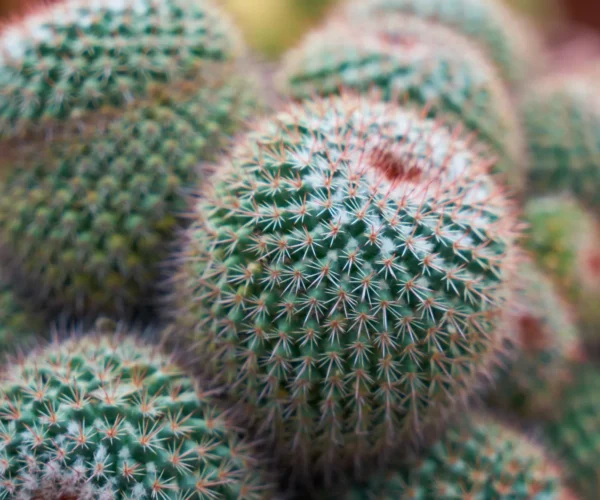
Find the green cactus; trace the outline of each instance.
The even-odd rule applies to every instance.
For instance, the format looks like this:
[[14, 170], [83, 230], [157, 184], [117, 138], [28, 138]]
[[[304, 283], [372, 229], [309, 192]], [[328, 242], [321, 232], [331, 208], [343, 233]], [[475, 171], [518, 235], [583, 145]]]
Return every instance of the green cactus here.
[[421, 459], [392, 470], [384, 477], [376, 476], [366, 485], [355, 487], [343, 497], [347, 500], [388, 500], [403, 499], [426, 500], [475, 498], [489, 500], [565, 500], [570, 497], [564, 486], [560, 471], [548, 458], [544, 450], [520, 434], [488, 417], [477, 416], [448, 431], [445, 436], [430, 448]]
[[399, 443], [415, 442], [426, 428], [443, 423], [444, 416], [487, 380], [497, 344], [502, 342], [504, 318], [514, 266], [514, 222], [510, 205], [487, 174], [487, 163], [442, 127], [413, 113], [374, 99], [344, 96], [295, 104], [258, 125], [218, 167], [216, 176], [196, 207], [177, 276], [174, 298], [178, 330], [195, 344], [204, 366], [218, 381], [228, 384], [231, 397], [249, 405], [251, 412], [299, 470], [318, 461], [326, 473], [349, 462], [366, 465], [369, 456], [383, 457]]
[[600, 371], [595, 367], [587, 365], [572, 366], [572, 371], [575, 375], [569, 390], [566, 390], [558, 405], [561, 412], [560, 417], [547, 425], [544, 433], [548, 443], [565, 465], [574, 489], [578, 490], [582, 499], [594, 500], [600, 497], [600, 390]]
[[0, 133], [7, 147], [0, 177], [2, 213], [0, 217], [0, 246], [13, 282], [25, 287], [41, 308], [83, 316], [88, 313], [133, 314], [152, 302], [160, 261], [165, 258], [181, 213], [187, 211], [186, 190], [195, 186], [203, 176], [198, 164], [210, 160], [257, 105], [257, 90], [250, 80], [241, 78], [237, 33], [208, 0], [98, 0], [91, 3], [76, 0], [53, 6], [8, 27], [0, 37], [1, 51], [0, 68]]
[[554, 279], [561, 294], [569, 299], [572, 304], [580, 326], [581, 333], [588, 344], [600, 344], [600, 337], [597, 331], [598, 321], [600, 317], [597, 305], [600, 297], [600, 229], [595, 217], [570, 198], [550, 196], [534, 199], [528, 202], [525, 208], [525, 218], [530, 226], [525, 244], [535, 257], [541, 268], [547, 272]]
[[40, 333], [43, 327], [43, 322], [41, 318], [18, 297], [5, 279], [0, 276], [0, 352], [13, 351], [33, 338], [33, 335]]
[[237, 32], [209, 0], [66, 0], [36, 11], [22, 20], [6, 26], [0, 35], [0, 138], [9, 138], [36, 130], [47, 133], [49, 127], [76, 122], [86, 115], [136, 105], [137, 101], [149, 98], [155, 88], [170, 87], [174, 82], [193, 81], [201, 86], [202, 79], [212, 73], [223, 72], [242, 50]]
[[600, 214], [600, 101], [595, 80], [575, 74], [570, 76], [549, 77], [544, 80], [530, 86], [521, 101], [521, 105], [531, 161], [530, 177], [531, 189], [537, 193], [561, 194], [568, 193]]
[[164, 354], [134, 338], [108, 335], [103, 332], [47, 346], [31, 354], [20, 362], [6, 366], [0, 381], [0, 432], [2, 436], [2, 450], [0, 454], [0, 499], [54, 499], [58, 498], [131, 499], [154, 498], [164, 500], [187, 498], [252, 499], [271, 498], [271, 489], [254, 466], [251, 446], [239, 436], [224, 413], [220, 411], [212, 398]]
[[497, 170], [504, 174], [513, 188], [522, 189], [524, 185], [523, 155], [525, 148], [519, 128], [519, 122], [505, 86], [485, 58], [468, 40], [448, 29], [433, 23], [392, 14], [384, 19], [366, 21], [357, 26], [341, 21], [333, 21], [306, 38], [300, 46], [288, 54], [280, 78], [283, 92], [296, 98], [337, 93], [343, 88], [363, 92], [376, 88], [384, 99], [416, 104], [419, 108], [428, 107], [430, 117], [439, 117], [453, 126], [461, 124], [501, 160], [496, 165]]
[[168, 96], [145, 108], [127, 110], [117, 119], [66, 140], [53, 143], [40, 151], [36, 149], [16, 160], [12, 169], [3, 172], [0, 182], [0, 242], [13, 281], [24, 287], [45, 308], [79, 314], [124, 312], [147, 305], [158, 277], [160, 261], [166, 256], [181, 214], [187, 210], [186, 192], [200, 177], [199, 160], [209, 158], [208, 153], [222, 132], [230, 114], [247, 104], [240, 101], [236, 86], [229, 85], [215, 89], [205, 88], [183, 102], [173, 101]]
[[564, 387], [569, 381], [570, 361], [582, 356], [579, 335], [572, 312], [554, 287], [553, 283], [528, 260], [519, 266], [519, 298], [515, 313], [516, 338], [508, 338], [504, 356], [504, 365], [497, 384], [491, 395], [491, 401], [493, 405], [531, 419], [550, 418], [556, 411], [556, 401]]
[[403, 13], [438, 22], [470, 37], [486, 51], [489, 59], [493, 61], [507, 81], [516, 84], [522, 83], [540, 63], [540, 58], [542, 43], [534, 28], [499, 0], [353, 0], [343, 7], [342, 12], [350, 18], [359, 21], [367, 17], [383, 18], [391, 13]]

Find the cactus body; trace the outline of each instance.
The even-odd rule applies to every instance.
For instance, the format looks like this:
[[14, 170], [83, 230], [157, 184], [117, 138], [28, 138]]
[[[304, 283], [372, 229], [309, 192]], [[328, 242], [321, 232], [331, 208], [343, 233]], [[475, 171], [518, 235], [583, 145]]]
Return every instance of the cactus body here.
[[384, 477], [374, 477], [368, 485], [354, 488], [343, 497], [347, 500], [365, 500], [378, 499], [383, 500], [410, 499], [428, 500], [447, 499], [478, 498], [489, 500], [563, 500], [567, 499], [559, 469], [547, 459], [545, 451], [520, 434], [488, 417], [477, 416], [448, 431], [444, 437], [431, 447], [420, 460], [413, 460], [403, 467], [393, 469]]
[[431, 20], [450, 27], [470, 37], [484, 49], [489, 57], [497, 66], [506, 80], [512, 83], [521, 83], [539, 62], [541, 42], [536, 35], [533, 27], [528, 25], [501, 2], [493, 0], [355, 0], [344, 8], [351, 19], [361, 20], [368, 16], [383, 18], [392, 13], [404, 13]]
[[6, 141], [7, 155], [2, 158], [0, 244], [12, 282], [24, 288], [51, 312], [133, 314], [150, 303], [158, 275], [158, 264], [164, 257], [182, 212], [187, 211], [186, 191], [203, 178], [199, 164], [210, 159], [247, 117], [256, 102], [253, 86], [239, 77], [237, 34], [207, 0], [125, 0], [82, 2], [75, 0], [47, 8], [6, 29], [0, 37], [2, 48], [0, 62], [0, 134]]
[[342, 88], [364, 92], [375, 88], [380, 91], [382, 99], [412, 103], [421, 108], [427, 107], [429, 116], [440, 117], [453, 126], [461, 124], [494, 154], [500, 158], [495, 167], [507, 177], [512, 188], [523, 188], [524, 182], [523, 156], [524, 148], [517, 118], [506, 89], [495, 70], [470, 42], [445, 27], [417, 19], [406, 18], [397, 14], [355, 25], [343, 22], [332, 22], [306, 38], [302, 44], [287, 56], [281, 76], [283, 93], [299, 98], [338, 93]]
[[561, 458], [566, 467], [574, 489], [579, 491], [583, 500], [600, 498], [600, 391], [600, 373], [596, 367], [580, 365], [571, 369], [575, 375], [570, 388], [566, 390], [559, 403], [561, 414], [556, 420], [546, 426], [545, 436], [554, 453]]
[[491, 398], [494, 405], [532, 419], [549, 418], [556, 413], [556, 401], [569, 379], [570, 361], [582, 355], [579, 333], [575, 325], [575, 319], [569, 308], [555, 288], [553, 283], [529, 261], [520, 266], [519, 275], [520, 279], [519, 298], [515, 314], [517, 336], [507, 339], [505, 365]]
[[550, 196], [530, 200], [525, 208], [525, 217], [530, 226], [525, 244], [534, 255], [541, 268], [545, 270], [552, 277], [561, 293], [568, 298], [574, 309], [585, 342], [591, 346], [600, 346], [600, 337], [597, 330], [599, 315], [597, 304], [600, 299], [600, 228], [595, 218], [579, 204], [568, 198]]
[[85, 338], [69, 340], [45, 347], [17, 364], [7, 366], [0, 382], [0, 427], [2, 434], [0, 497], [7, 499], [71, 498], [84, 499], [131, 499], [158, 498], [166, 500], [185, 498], [256, 499], [270, 498], [267, 483], [261, 485], [260, 475], [252, 471], [250, 450], [208, 395], [165, 355], [135, 339], [93, 334]]
[[531, 86], [523, 98], [521, 104], [531, 160], [530, 178], [532, 190], [537, 193], [561, 194], [568, 193], [600, 214], [600, 99], [595, 81], [576, 74], [572, 76], [563, 76], [551, 77]]
[[253, 407], [252, 412], [300, 470], [303, 462], [320, 462], [324, 471], [351, 461], [367, 466], [365, 456], [383, 456], [400, 441], [413, 443], [428, 426], [442, 424], [443, 416], [485, 381], [494, 348], [503, 336], [503, 309], [510, 297], [509, 284], [513, 269], [513, 221], [509, 204], [489, 178], [484, 159], [470, 152], [467, 145], [430, 121], [389, 104], [356, 97], [337, 97], [294, 105], [261, 124], [220, 165], [213, 186], [196, 206], [176, 282], [179, 326], [206, 359], [204, 366], [219, 380], [230, 385], [230, 396]]

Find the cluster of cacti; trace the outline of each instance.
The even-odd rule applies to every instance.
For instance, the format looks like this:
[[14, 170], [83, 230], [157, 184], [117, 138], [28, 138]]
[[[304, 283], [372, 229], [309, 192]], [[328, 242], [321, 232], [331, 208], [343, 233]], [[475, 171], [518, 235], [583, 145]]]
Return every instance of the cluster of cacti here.
[[[0, 364], [0, 500], [268, 500], [278, 498], [549, 500], [596, 500], [600, 492], [600, 422], [594, 390], [600, 387], [599, 367], [587, 366], [599, 345], [600, 241], [596, 124], [600, 92], [591, 85], [595, 69], [580, 69], [576, 75], [527, 80], [545, 58], [538, 33], [496, 0], [349, 0], [272, 70], [251, 55], [228, 18], [208, 0], [60, 0], [0, 27], [0, 353], [9, 353]], [[256, 67], [263, 69], [266, 97], [256, 83]], [[275, 109], [263, 117], [263, 96]], [[129, 323], [135, 318], [149, 327], [142, 332]], [[93, 329], [82, 326], [105, 316]]]
[[431, 20], [450, 27], [470, 37], [485, 50], [490, 60], [495, 63], [506, 79], [513, 83], [521, 83], [533, 72], [534, 68], [540, 66], [540, 57], [543, 57], [542, 44], [534, 30], [529, 27], [524, 19], [516, 15], [499, 1], [493, 0], [352, 0], [343, 5], [343, 10], [346, 15], [359, 21], [369, 16], [381, 19], [392, 13], [408, 14]]
[[532, 190], [541, 193], [571, 194], [597, 212], [600, 208], [600, 101], [596, 80], [578, 75], [561, 75], [546, 78], [530, 87], [521, 101], [523, 120], [527, 135], [531, 160], [530, 178]]
[[356, 486], [342, 497], [348, 500], [363, 500], [378, 499], [382, 500], [411, 499], [428, 500], [478, 498], [490, 500], [519, 498], [537, 500], [552, 498], [567, 500], [569, 494], [561, 482], [559, 468], [547, 458], [544, 450], [519, 433], [487, 416], [477, 415], [467, 419], [451, 430], [440, 440], [434, 444], [424, 456], [396, 467], [386, 474], [372, 478], [367, 485]]
[[580, 490], [581, 498], [595, 499], [600, 497], [600, 371], [598, 367], [586, 366], [575, 366], [571, 368], [574, 375], [574, 380], [570, 387], [557, 402], [557, 408], [560, 413], [558, 418], [553, 422], [545, 427], [545, 437], [552, 447], [555, 454], [559, 457], [566, 468], [574, 488]]
[[517, 116], [511, 104], [507, 91], [492, 65], [466, 39], [443, 27], [437, 27], [429, 22], [406, 18], [396, 14], [385, 18], [363, 22], [358, 33], [355, 25], [343, 21], [332, 22], [305, 39], [303, 43], [286, 57], [280, 77], [283, 94], [305, 99], [318, 94], [336, 94], [342, 89], [364, 92], [377, 88], [383, 100], [393, 100], [427, 110], [427, 115], [445, 120], [447, 126], [462, 126], [501, 160], [494, 167], [503, 174], [513, 188], [522, 189], [524, 184], [523, 155], [524, 149]]
[[501, 344], [514, 264], [514, 222], [510, 206], [484, 169], [486, 160], [470, 151], [467, 144], [413, 113], [371, 99], [336, 97], [293, 105], [258, 126], [220, 164], [213, 183], [196, 206], [178, 276], [176, 299], [183, 310], [176, 313], [183, 331], [206, 361], [201, 364], [218, 380], [231, 386], [230, 393], [248, 405], [284, 448], [292, 444], [293, 460], [341, 465], [345, 460], [364, 462], [363, 456], [384, 453], [400, 441], [414, 441], [423, 430], [436, 425], [450, 407], [464, 401], [488, 376], [497, 346]]
[[0, 133], [8, 153], [2, 161], [0, 240], [3, 255], [10, 263], [8, 276], [35, 297], [43, 307], [78, 313], [124, 311], [145, 305], [152, 296], [152, 287], [159, 275], [158, 263], [164, 259], [181, 214], [188, 209], [185, 194], [201, 177], [199, 164], [212, 156], [255, 106], [252, 86], [242, 81], [239, 71], [237, 34], [208, 1], [151, 0], [82, 2], [76, 0], [50, 7], [5, 30], [0, 36]]
[[497, 386], [492, 394], [492, 405], [531, 419], [547, 418], [556, 413], [556, 402], [565, 385], [570, 381], [570, 362], [582, 356], [580, 340], [573, 316], [568, 306], [554, 288], [554, 284], [529, 261], [519, 266], [519, 293], [515, 308], [514, 336], [508, 338], [500, 360], [502, 364], [497, 382]]
[[90, 498], [96, 499], [194, 498], [247, 499], [270, 498], [269, 482], [255, 470], [256, 456], [209, 393], [200, 386], [166, 355], [130, 336], [121, 338], [113, 333], [100, 332], [50, 345], [8, 366], [0, 378], [0, 431], [2, 438], [0, 457], [0, 497], [25, 499]]

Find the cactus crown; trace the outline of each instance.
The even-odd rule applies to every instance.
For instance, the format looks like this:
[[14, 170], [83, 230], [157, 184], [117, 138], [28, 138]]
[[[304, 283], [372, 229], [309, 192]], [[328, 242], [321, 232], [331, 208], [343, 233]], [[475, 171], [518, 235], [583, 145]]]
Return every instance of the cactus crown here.
[[496, 70], [468, 40], [442, 26], [415, 18], [394, 14], [381, 19], [369, 20], [354, 24], [342, 20], [331, 22], [305, 39], [301, 45], [287, 56], [280, 77], [284, 92], [298, 98], [337, 93], [343, 88], [364, 92], [374, 88], [378, 89], [385, 100], [402, 100], [427, 108], [429, 116], [439, 116], [454, 124], [460, 123], [501, 159], [495, 167], [504, 172], [513, 187], [522, 187], [524, 180], [521, 160], [524, 149], [517, 118], [503, 83], [496, 75]]
[[0, 35], [0, 115], [0, 137], [9, 137], [38, 128], [46, 129], [52, 124], [80, 118], [86, 111], [127, 106], [149, 95], [156, 86], [170, 86], [175, 82], [202, 78], [210, 73], [206, 65], [212, 62], [219, 64], [233, 60], [240, 49], [236, 31], [209, 0], [92, 0], [65, 0], [4, 28]]
[[458, 498], [481, 498], [497, 500], [564, 498], [559, 470], [546, 458], [545, 451], [514, 431], [488, 417], [477, 416], [457, 427], [448, 431], [444, 437], [427, 451], [422, 459], [411, 463], [403, 469], [392, 470], [386, 478], [374, 478], [369, 486], [357, 487], [346, 495], [347, 500], [377, 499], [390, 500], [399, 498], [428, 500]]
[[95, 334], [86, 337], [48, 346], [19, 362], [7, 366], [0, 382], [0, 433], [2, 437], [2, 449], [0, 453], [0, 497], [25, 499], [70, 497], [99, 499], [128, 498], [132, 499], [155, 498], [165, 500], [180, 498], [264, 499], [250, 469], [247, 445], [239, 438], [226, 417], [203, 391], [166, 356], [132, 338]]
[[207, 190], [195, 210], [177, 282], [178, 321], [201, 353], [211, 353], [204, 366], [218, 379], [231, 383], [231, 395], [258, 408], [264, 424], [295, 449], [295, 460], [319, 459], [335, 465], [341, 448], [360, 462], [362, 455], [386, 450], [398, 439], [416, 440], [421, 430], [436, 420], [432, 415], [458, 403], [484, 379], [493, 347], [502, 335], [502, 309], [509, 298], [506, 283], [512, 269], [514, 223], [509, 204], [486, 173], [486, 160], [472, 153], [466, 144], [433, 122], [379, 101], [343, 96], [294, 105], [258, 126], [220, 165], [212, 189]]

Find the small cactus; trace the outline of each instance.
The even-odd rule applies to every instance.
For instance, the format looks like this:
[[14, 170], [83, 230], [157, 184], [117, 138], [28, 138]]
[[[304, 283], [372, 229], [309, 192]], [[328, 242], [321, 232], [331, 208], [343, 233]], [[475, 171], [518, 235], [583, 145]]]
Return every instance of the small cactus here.
[[575, 325], [575, 320], [568, 306], [554, 287], [553, 283], [530, 262], [524, 262], [519, 269], [519, 298], [515, 310], [515, 327], [517, 335], [508, 339], [504, 357], [505, 365], [502, 370], [498, 382], [491, 395], [491, 401], [493, 405], [531, 419], [550, 418], [557, 410], [557, 399], [569, 380], [570, 362], [582, 355], [579, 333]]
[[243, 440], [209, 395], [164, 354], [134, 338], [109, 335], [105, 330], [86, 337], [68, 340], [41, 348], [24, 359], [6, 366], [0, 379], [0, 430], [2, 437], [2, 450], [0, 454], [0, 498], [21, 500], [69, 498], [86, 499], [135, 499], [154, 498], [164, 500], [185, 498], [268, 499], [272, 491], [253, 465], [252, 449]]
[[346, 96], [295, 104], [260, 124], [238, 144], [231, 157], [223, 158], [213, 181], [194, 210], [176, 281], [175, 303], [177, 328], [206, 360], [201, 365], [230, 388], [230, 397], [248, 404], [266, 432], [280, 445], [279, 449], [292, 455], [295, 468], [320, 463], [326, 472], [350, 462], [365, 466], [369, 456], [384, 456], [399, 443], [417, 442], [426, 428], [443, 424], [444, 416], [486, 382], [497, 345], [502, 342], [505, 307], [509, 301], [514, 260], [514, 221], [510, 204], [487, 175], [487, 160], [471, 152], [467, 144], [427, 119], [387, 103], [360, 97]]
[[531, 161], [530, 178], [532, 192], [542, 194], [569, 194], [600, 214], [600, 99], [596, 83], [593, 79], [575, 75], [548, 77], [529, 86], [521, 101], [521, 105]]
[[374, 476], [369, 484], [355, 487], [342, 497], [346, 500], [381, 500], [410, 499], [429, 500], [479, 498], [487, 500], [564, 500], [571, 498], [563, 483], [561, 471], [547, 457], [547, 453], [541, 447], [530, 441], [524, 436], [489, 417], [475, 416], [450, 430], [419, 459], [391, 470], [385, 477]]
[[506, 88], [484, 56], [466, 39], [446, 28], [433, 23], [392, 14], [384, 19], [365, 21], [357, 25], [341, 21], [331, 22], [305, 39], [301, 45], [286, 56], [280, 77], [283, 93], [298, 98], [339, 93], [341, 88], [364, 92], [377, 88], [383, 99], [415, 104], [419, 108], [427, 108], [429, 117], [440, 117], [453, 126], [461, 124], [494, 154], [500, 158], [495, 167], [506, 176], [512, 188], [523, 189], [525, 179], [523, 165], [524, 146], [518, 120]]
[[577, 365], [570, 368], [574, 376], [572, 383], [557, 403], [561, 413], [559, 417], [547, 425], [544, 433], [548, 443], [555, 454], [560, 457], [565, 466], [574, 489], [580, 493], [582, 499], [596, 499], [600, 497], [600, 372], [597, 367]]
[[437, 22], [446, 25], [471, 38], [487, 53], [488, 58], [494, 62], [506, 80], [514, 84], [522, 83], [540, 63], [539, 59], [542, 52], [542, 43], [535, 29], [509, 8], [500, 0], [352, 0], [342, 10], [352, 19], [360, 20], [366, 17], [384, 18], [392, 13], [403, 13]]

